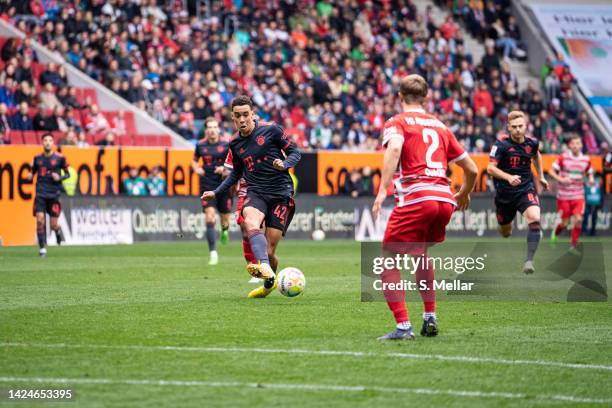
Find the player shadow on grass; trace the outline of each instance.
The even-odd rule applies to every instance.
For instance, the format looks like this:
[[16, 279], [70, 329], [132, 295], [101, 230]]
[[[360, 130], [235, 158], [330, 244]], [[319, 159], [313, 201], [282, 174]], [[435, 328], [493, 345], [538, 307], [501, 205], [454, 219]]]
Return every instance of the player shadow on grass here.
[[567, 295], [567, 302], [604, 302], [608, 301], [606, 275], [603, 254], [603, 247], [601, 243], [590, 243], [586, 244], [579, 244], [577, 253], [567, 252], [546, 267], [546, 271], [558, 276], [562, 279], [567, 279], [574, 282]]

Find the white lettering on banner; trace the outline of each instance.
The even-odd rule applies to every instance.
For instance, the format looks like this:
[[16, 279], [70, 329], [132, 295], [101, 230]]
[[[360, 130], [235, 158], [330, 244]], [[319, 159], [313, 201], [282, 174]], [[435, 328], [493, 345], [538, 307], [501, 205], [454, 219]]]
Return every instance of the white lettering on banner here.
[[133, 209], [132, 219], [134, 231], [139, 234], [148, 233], [177, 233], [181, 232], [179, 224], [179, 212], [175, 210], [156, 210], [152, 213], [145, 213], [140, 209]]
[[[133, 237], [131, 219], [131, 210], [118, 208], [103, 209], [97, 208], [72, 208], [70, 212], [71, 226], [62, 212], [59, 218], [59, 223], [66, 241], [62, 245], [86, 245], [109, 244], [129, 244], [133, 243]], [[56, 241], [49, 230], [47, 242], [51, 245], [56, 245]]]
[[[486, 232], [497, 231], [498, 225], [495, 210], [490, 209], [474, 211], [469, 209], [465, 211], [455, 211], [452, 215], [449, 223], [446, 228], [447, 232], [470, 232], [477, 236], [484, 236]], [[371, 212], [369, 208], [357, 209], [355, 211], [356, 222], [355, 229], [355, 241], [380, 241], [383, 239], [386, 226], [393, 207], [383, 207], [379, 217], [375, 222], [372, 218]], [[541, 225], [544, 230], [549, 230], [555, 226], [558, 218], [558, 213], [551, 211], [543, 211], [541, 214]], [[610, 229], [612, 218], [612, 213], [600, 211], [598, 215], [598, 219], [597, 230], [604, 231]], [[515, 229], [519, 231], [527, 230], [528, 226], [527, 223], [522, 216], [517, 215], [514, 225]]]
[[181, 231], [184, 233], [193, 233], [197, 239], [201, 239], [204, 237], [206, 228], [205, 222], [205, 218], [204, 214], [200, 212], [194, 213], [190, 211], [185, 209], [181, 209], [180, 213], [181, 225]]

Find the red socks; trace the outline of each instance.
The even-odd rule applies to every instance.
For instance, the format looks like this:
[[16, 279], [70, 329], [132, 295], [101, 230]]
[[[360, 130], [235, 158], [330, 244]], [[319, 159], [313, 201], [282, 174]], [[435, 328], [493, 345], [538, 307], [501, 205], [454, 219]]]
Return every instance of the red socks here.
[[565, 230], [565, 228], [562, 224], [558, 224], [555, 229], [555, 235], [559, 235], [561, 233]]
[[[405, 290], [385, 290], [384, 293], [389, 308], [393, 314], [397, 324], [408, 321], [408, 314], [405, 299]], [[391, 270], [386, 270], [382, 273], [381, 278], [383, 283], [401, 283], [401, 278], [399, 270], [395, 269], [389, 269]]]
[[572, 229], [571, 234], [571, 245], [572, 247], [576, 247], [581, 233], [581, 226], [576, 226]]
[[250, 243], [248, 239], [249, 238], [243, 238], [242, 242], [244, 255], [245, 259], [247, 263], [257, 263], [257, 260], [254, 255], [251, 249]]

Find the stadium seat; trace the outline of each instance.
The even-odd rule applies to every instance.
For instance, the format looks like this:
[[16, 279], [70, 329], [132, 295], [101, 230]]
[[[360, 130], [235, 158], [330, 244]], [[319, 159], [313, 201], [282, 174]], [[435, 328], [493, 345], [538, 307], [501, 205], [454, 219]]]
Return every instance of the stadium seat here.
[[134, 113], [129, 111], [125, 111], [124, 113], [124, 117], [126, 124], [126, 129], [127, 133], [133, 134], [137, 134], [136, 124], [135, 120]]
[[22, 144], [24, 143], [22, 131], [18, 130], [10, 130], [8, 134], [9, 140], [11, 144]]
[[167, 135], [163, 134], [161, 135], [160, 136], [160, 146], [169, 147], [173, 146], [172, 145], [172, 139], [170, 135]]
[[93, 88], [84, 88], [82, 89], [83, 95], [83, 99], [85, 103], [95, 104], [98, 105], [97, 94], [96, 90]]
[[37, 131], [24, 131], [22, 132], [23, 138], [23, 142], [26, 144], [40, 144], [40, 139]]

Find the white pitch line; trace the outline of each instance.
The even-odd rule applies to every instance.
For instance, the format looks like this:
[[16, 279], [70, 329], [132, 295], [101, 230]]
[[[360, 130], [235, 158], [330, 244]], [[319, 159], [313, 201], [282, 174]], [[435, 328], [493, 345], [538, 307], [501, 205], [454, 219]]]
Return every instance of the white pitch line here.
[[341, 356], [369, 358], [392, 358], [449, 361], [471, 363], [487, 363], [503, 365], [531, 365], [572, 369], [578, 369], [612, 371], [612, 366], [602, 365], [539, 360], [513, 360], [483, 357], [459, 356], [428, 354], [401, 353], [397, 352], [382, 353], [351, 351], [321, 350], [291, 349], [277, 349], [221, 347], [162, 346], [126, 345], [73, 344], [66, 344], [62, 343], [50, 344], [24, 343], [5, 342], [0, 343], [0, 347], [49, 348], [61, 348], [74, 349], [78, 348], [91, 349], [103, 349], [157, 351], [195, 352], [206, 353], [244, 353], [297, 354], [331, 356]]
[[0, 382], [7, 383], [23, 382], [30, 383], [61, 384], [130, 385], [163, 386], [230, 388], [274, 389], [285, 390], [316, 391], [355, 392], [373, 391], [383, 393], [396, 393], [430, 395], [441, 395], [455, 397], [478, 398], [521, 399], [529, 398], [544, 401], [556, 401], [593, 404], [612, 404], [612, 399], [586, 398], [569, 395], [544, 395], [504, 392], [488, 392], [464, 390], [449, 390], [429, 388], [406, 388], [351, 385], [308, 384], [300, 383], [289, 384], [277, 383], [260, 383], [229, 381], [166, 380], [132, 379], [84, 378], [7, 377], [0, 377]]

